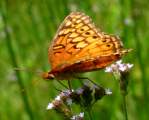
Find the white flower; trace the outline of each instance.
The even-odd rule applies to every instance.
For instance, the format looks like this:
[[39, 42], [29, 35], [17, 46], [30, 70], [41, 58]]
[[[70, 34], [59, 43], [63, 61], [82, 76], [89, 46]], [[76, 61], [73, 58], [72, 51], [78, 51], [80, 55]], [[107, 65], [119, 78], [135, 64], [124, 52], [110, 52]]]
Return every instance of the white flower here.
[[67, 98], [66, 103], [67, 101], [67, 105], [71, 105], [72, 103], [72, 99], [71, 98]]
[[47, 110], [53, 109], [54, 107], [53, 103], [49, 103], [47, 107]]
[[[55, 106], [53, 102], [51, 103], [49, 103], [47, 107], [47, 110], [53, 109]], [[58, 101], [56, 102], [61, 101], [61, 97], [59, 95], [55, 98], [56, 99], [52, 101]]]
[[58, 95], [55, 99], [55, 100], [60, 101], [61, 99], [62, 98]]
[[76, 93], [80, 95], [83, 93], [84, 89], [82, 88], [78, 89], [77, 88]]
[[73, 88], [71, 91], [69, 90], [62, 91], [60, 94], [60, 97], [66, 97], [67, 95], [67, 97], [71, 95], [72, 93], [73, 92], [74, 92]]
[[111, 65], [112, 66], [106, 67], [105, 72], [107, 72], [111, 73], [119, 71], [120, 72], [128, 72], [133, 66], [133, 64], [126, 63], [122, 63], [122, 60], [117, 61], [116, 63]]
[[111, 95], [112, 93], [111, 89], [105, 89], [105, 94], [107, 95]]
[[105, 72], [112, 72], [112, 67], [106, 67], [105, 70]]
[[79, 119], [84, 117], [84, 112], [80, 113], [79, 115], [75, 115], [71, 117], [71, 120], [81, 120]]
[[84, 112], [83, 112], [78, 115], [82, 118], [84, 117]]

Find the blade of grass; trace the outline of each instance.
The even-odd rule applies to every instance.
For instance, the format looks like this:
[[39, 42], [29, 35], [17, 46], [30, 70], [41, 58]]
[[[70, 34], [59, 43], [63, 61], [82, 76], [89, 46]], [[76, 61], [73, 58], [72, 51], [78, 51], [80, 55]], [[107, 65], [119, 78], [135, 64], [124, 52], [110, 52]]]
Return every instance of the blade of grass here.
[[[7, 20], [8, 14], [8, 5], [7, 7], [8, 1], [4, 1], [6, 2], [3, 2], [3, 6], [2, 7], [4, 8], [2, 12], [2, 18], [4, 26], [4, 29], [6, 37], [6, 44], [8, 49], [9, 55], [10, 53], [10, 58], [12, 62], [12, 66], [15, 68], [16, 67], [18, 67], [18, 65], [15, 55], [15, 51], [14, 53], [13, 47], [11, 41], [11, 37], [8, 30], [8, 24]], [[28, 98], [23, 82], [21, 75], [19, 71], [16, 71], [17, 81], [21, 92], [22, 90], [24, 91], [20, 93], [22, 94], [21, 95], [22, 99], [24, 103], [24, 107], [25, 107], [30, 119], [33, 120], [34, 117], [33, 116], [32, 111], [29, 104]]]

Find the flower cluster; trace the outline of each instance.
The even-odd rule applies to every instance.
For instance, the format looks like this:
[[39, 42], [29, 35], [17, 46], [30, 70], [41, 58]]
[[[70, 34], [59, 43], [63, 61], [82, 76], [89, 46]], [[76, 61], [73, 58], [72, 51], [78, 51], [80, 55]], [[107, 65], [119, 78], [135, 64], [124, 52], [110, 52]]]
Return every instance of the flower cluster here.
[[70, 110], [70, 107], [73, 103], [81, 106], [82, 108], [87, 109], [88, 107], [92, 107], [93, 103], [94, 103], [99, 100], [104, 96], [107, 95], [111, 95], [112, 93], [112, 91], [110, 89], [104, 88], [100, 86], [94, 85], [90, 86], [89, 84], [84, 84], [82, 87], [75, 90], [69, 90], [61, 91], [59, 95], [51, 102], [48, 104], [47, 109], [48, 110], [53, 109], [61, 113], [66, 117], [73, 120], [73, 119], [78, 120], [83, 120], [84, 113], [80, 113], [79, 115], [73, 115], [72, 110]]
[[133, 66], [133, 64], [127, 63], [122, 63], [122, 60], [117, 61], [114, 65], [113, 63], [111, 66], [106, 67], [105, 72], [113, 73], [118, 71], [121, 72], [128, 72]]
[[[112, 94], [112, 92], [111, 90], [98, 85], [90, 80], [89, 81], [94, 84], [84, 83], [83, 86], [77, 89], [73, 90], [64, 90], [60, 92], [58, 96], [56, 96], [54, 100], [48, 104], [47, 109], [47, 110], [51, 110], [52, 109], [62, 114], [66, 119], [77, 120], [83, 120], [84, 118], [84, 114], [86, 114], [82, 111], [80, 111], [80, 113], [76, 115], [72, 110], [72, 104], [78, 105], [86, 111], [87, 109], [91, 109], [94, 103], [103, 98], [103, 96]], [[126, 79], [127, 74], [128, 76], [129, 71], [133, 66], [133, 64], [126, 63], [122, 63], [122, 61], [120, 60], [105, 69], [105, 72], [113, 73], [118, 76], [117, 78], [120, 82], [120, 89], [123, 95], [126, 95], [127, 93], [128, 79]]]
[[115, 77], [115, 78], [119, 80], [120, 88], [122, 95], [125, 95], [123, 96], [127, 95], [127, 91], [128, 83], [129, 82], [128, 79], [130, 69], [133, 67], [133, 64], [127, 63], [122, 63], [122, 60], [118, 61], [114, 64], [110, 65], [112, 66], [106, 67], [105, 72], [113, 73]]
[[64, 103], [62, 102], [66, 102], [68, 104], [66, 105], [71, 105], [72, 103], [72, 98], [71, 100], [70, 96], [73, 92], [73, 89], [72, 92], [69, 90], [65, 90], [67, 91], [62, 91], [52, 102], [48, 104], [47, 109], [48, 110], [52, 109], [56, 109], [58, 107]]
[[72, 120], [83, 120], [84, 116], [84, 112], [82, 112], [78, 115], [75, 115], [70, 118]]

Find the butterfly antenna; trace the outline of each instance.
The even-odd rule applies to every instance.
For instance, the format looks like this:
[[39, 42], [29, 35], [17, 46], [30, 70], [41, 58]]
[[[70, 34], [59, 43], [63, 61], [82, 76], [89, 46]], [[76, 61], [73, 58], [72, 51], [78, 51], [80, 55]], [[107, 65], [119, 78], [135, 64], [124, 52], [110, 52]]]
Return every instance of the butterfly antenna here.
[[[43, 75], [42, 74], [42, 71], [37, 70], [33, 70], [24, 68], [13, 68], [13, 70], [18, 71], [23, 71], [31, 73], [34, 73], [38, 75], [39, 76]], [[35, 85], [37, 85], [39, 83], [39, 79], [37, 80], [32, 80], [32, 84]]]
[[42, 71], [37, 70], [33, 70], [25, 68], [14, 68], [15, 71], [24, 71], [32, 73], [35, 73], [41, 76], [42, 72]]

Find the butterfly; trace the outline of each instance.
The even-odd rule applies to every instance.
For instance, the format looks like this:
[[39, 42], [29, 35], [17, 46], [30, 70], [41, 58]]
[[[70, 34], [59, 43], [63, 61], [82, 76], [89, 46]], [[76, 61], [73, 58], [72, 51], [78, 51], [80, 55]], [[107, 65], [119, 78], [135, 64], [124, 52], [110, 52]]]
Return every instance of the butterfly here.
[[49, 58], [49, 61], [51, 65], [52, 69], [51, 71], [43, 74], [43, 78], [47, 79], [51, 79], [55, 78], [59, 80], [65, 80], [70, 79], [73, 75], [74, 74], [92, 71], [97, 70], [104, 68], [115, 61], [119, 60], [122, 56], [129, 52], [129, 49], [124, 49], [123, 46], [122, 42], [118, 37], [113, 35], [109, 35], [96, 28], [90, 17], [80, 12], [73, 12], [65, 18], [63, 22], [60, 26], [49, 48], [48, 54]]

